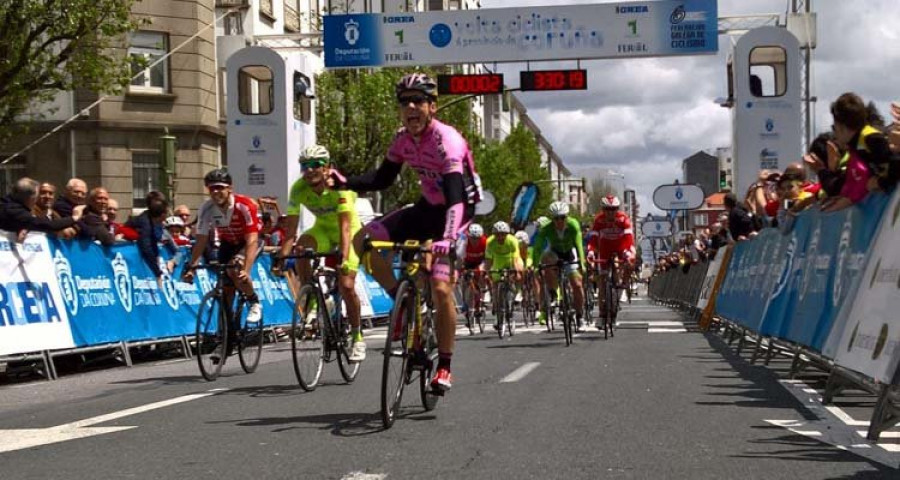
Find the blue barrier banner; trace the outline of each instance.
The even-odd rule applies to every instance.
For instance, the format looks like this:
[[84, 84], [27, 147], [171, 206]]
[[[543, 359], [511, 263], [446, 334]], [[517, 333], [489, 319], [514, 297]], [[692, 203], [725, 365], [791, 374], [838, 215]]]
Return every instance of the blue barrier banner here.
[[881, 194], [872, 194], [860, 205], [837, 212], [823, 214], [817, 210], [809, 210], [799, 215], [790, 234], [783, 235], [776, 229], [765, 229], [754, 239], [736, 245], [724, 284], [717, 297], [716, 310], [719, 315], [762, 334], [792, 341], [821, 352], [832, 331], [843, 332], [846, 315], [837, 315], [843, 302], [854, 299], [858, 279], [889, 198]]
[[[216, 280], [214, 272], [198, 269], [194, 284], [187, 284], [177, 280], [181, 275], [184, 266], [179, 264], [171, 275], [166, 273], [159, 282], [143, 260], [134, 244], [124, 243], [105, 248], [88, 241], [64, 241], [50, 237], [49, 246], [62, 300], [59, 308], [65, 308], [75, 346], [86, 346], [124, 341], [128, 342], [193, 334], [199, 305], [204, 294], [214, 287]], [[286, 279], [271, 274], [271, 257], [261, 254], [250, 274], [256, 291], [263, 306], [264, 325], [290, 324], [292, 318], [293, 298]], [[392, 303], [377, 284], [362, 271], [358, 278], [364, 280], [372, 307], [371, 315], [387, 315]], [[166, 272], [165, 262], [172, 257], [162, 248], [160, 266]], [[188, 258], [188, 251], [184, 249], [182, 258]]]

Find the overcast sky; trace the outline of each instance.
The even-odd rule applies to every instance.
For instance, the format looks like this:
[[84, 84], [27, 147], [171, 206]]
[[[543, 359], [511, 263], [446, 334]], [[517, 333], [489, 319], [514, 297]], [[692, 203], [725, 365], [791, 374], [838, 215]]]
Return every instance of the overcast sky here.
[[[732, 44], [728, 36], [720, 36], [718, 55], [643, 59], [582, 61], [582, 68], [589, 70], [589, 90], [580, 92], [516, 93], [566, 166], [576, 173], [591, 178], [610, 169], [623, 173], [627, 184], [637, 191], [642, 214], [655, 209], [650, 198], [655, 187], [681, 177], [680, 161], [698, 150], [713, 150], [717, 147], [730, 146], [731, 111], [714, 104], [714, 98], [727, 96], [725, 71], [726, 59]], [[854, 91], [867, 100], [874, 100], [884, 116], [891, 100], [900, 100], [900, 5], [897, 0], [813, 0], [812, 7], [818, 15], [818, 44], [813, 54], [813, 95], [819, 98], [815, 122], [817, 133], [831, 126], [828, 104], [844, 91]], [[776, 13], [783, 15], [790, 7], [790, 0], [719, 0], [719, 16]], [[603, 3], [609, 2], [574, 0], [482, 0], [482, 8]], [[497, 68], [506, 75], [508, 84], [515, 87], [524, 64], [502, 64]], [[575, 61], [542, 64], [532, 63], [532, 68], [575, 68]]]

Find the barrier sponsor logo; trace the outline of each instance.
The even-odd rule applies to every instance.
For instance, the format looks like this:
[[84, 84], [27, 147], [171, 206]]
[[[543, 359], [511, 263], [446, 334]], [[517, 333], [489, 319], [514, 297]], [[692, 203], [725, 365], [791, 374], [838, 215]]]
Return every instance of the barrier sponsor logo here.
[[259, 294], [261, 289], [261, 292], [270, 305], [274, 304], [275, 300], [273, 294], [273, 290], [277, 288], [277, 286], [272, 284], [269, 279], [267, 270], [261, 262], [256, 264], [257, 272], [259, 279], [259, 285], [253, 287]]
[[832, 295], [832, 305], [837, 308], [843, 289], [847, 287], [849, 282], [849, 272], [851, 268], [847, 263], [850, 243], [851, 227], [851, 221], [848, 215], [842, 227], [835, 268], [836, 268]]
[[789, 283], [793, 269], [794, 259], [797, 246], [797, 237], [792, 237], [785, 253], [784, 267], [780, 276], [770, 297], [774, 297], [781, 294]]
[[0, 327], [44, 323], [61, 323], [63, 320], [51, 294], [49, 283], [27, 282], [10, 282], [8, 283], [0, 283]]
[[178, 292], [174, 281], [168, 270], [166, 263], [166, 261], [160, 258], [159, 263], [160, 268], [163, 273], [162, 278], [162, 293], [167, 303], [173, 310], [177, 310], [180, 306], [178, 296]]
[[69, 312], [73, 316], [78, 313], [79, 305], [78, 295], [70, 264], [68, 260], [62, 255], [61, 251], [57, 250], [53, 260], [57, 278], [64, 301]]
[[200, 287], [201, 291], [203, 295], [214, 289], [215, 283], [210, 276], [207, 270], [203, 269], [194, 270], [196, 274], [195, 277]]
[[115, 289], [119, 299], [125, 311], [131, 313], [133, 306], [132, 298], [133, 290], [133, 285], [129, 270], [127, 263], [121, 253], [117, 253], [111, 262], [111, 264], [114, 274], [114, 279]]

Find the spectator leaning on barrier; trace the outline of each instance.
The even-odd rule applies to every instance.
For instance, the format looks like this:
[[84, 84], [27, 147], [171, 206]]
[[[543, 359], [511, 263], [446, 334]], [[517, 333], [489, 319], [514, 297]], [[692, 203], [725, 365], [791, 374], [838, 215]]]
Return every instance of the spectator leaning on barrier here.
[[752, 219], [750, 214], [743, 206], [738, 203], [736, 196], [732, 193], [727, 193], [724, 198], [724, 204], [728, 217], [728, 228], [733, 240], [738, 241], [746, 240], [753, 231]]
[[[110, 231], [107, 218], [107, 210], [109, 199], [109, 195], [106, 189], [102, 187], [95, 187], [90, 192], [79, 223], [80, 229], [78, 237], [98, 241], [105, 246], [109, 246], [115, 243], [115, 238]], [[77, 208], [73, 211], [77, 212], [80, 208]]]
[[82, 180], [78, 178], [72, 178], [67, 182], [64, 193], [59, 197], [53, 205], [53, 209], [62, 217], [72, 217], [74, 208], [85, 204], [87, 193], [87, 184]]
[[192, 228], [196, 223], [196, 219], [190, 220], [191, 213], [190, 208], [186, 205], [183, 204], [176, 206], [173, 212], [173, 215], [178, 217], [183, 221], [184, 225], [183, 235], [191, 239], [192, 233]]
[[138, 239], [138, 235], [135, 230], [120, 223], [116, 222], [119, 205], [115, 199], [111, 198], [110, 197], [107, 209], [107, 218], [110, 232], [113, 234], [116, 240], [136, 241]]
[[60, 218], [60, 215], [53, 210], [53, 205], [56, 198], [56, 187], [49, 183], [40, 183], [38, 190], [38, 197], [35, 205], [32, 211], [36, 216], [45, 217], [51, 220]]
[[33, 214], [33, 208], [37, 202], [38, 188], [38, 181], [25, 177], [18, 180], [13, 186], [10, 194], [5, 197], [0, 204], [0, 229], [18, 233], [20, 241], [28, 231], [59, 232], [69, 229], [77, 230], [76, 224], [77, 218], [66, 218], [50, 219], [46, 217], [37, 216]]
[[833, 134], [829, 133], [823, 133], [816, 137], [810, 145], [808, 153], [803, 158], [804, 162], [818, 177], [820, 188], [818, 196], [822, 201], [826, 198], [839, 196], [844, 183], [847, 158], [835, 142]]
[[771, 187], [768, 180], [771, 173], [769, 170], [761, 170], [758, 175], [758, 179], [749, 188], [746, 194], [744, 201], [747, 211], [753, 216], [753, 229], [758, 230], [764, 228], [769, 225], [769, 216], [766, 211], [766, 206], [771, 197]]
[[[142, 258], [161, 284], [163, 273], [159, 265], [159, 244], [162, 240], [163, 232], [162, 224], [166, 217], [168, 209], [168, 204], [166, 200], [158, 196], [151, 197], [148, 193], [148, 208], [138, 216], [131, 219], [125, 225], [138, 231], [138, 238], [137, 245]], [[174, 265], [169, 264], [170, 272]]]

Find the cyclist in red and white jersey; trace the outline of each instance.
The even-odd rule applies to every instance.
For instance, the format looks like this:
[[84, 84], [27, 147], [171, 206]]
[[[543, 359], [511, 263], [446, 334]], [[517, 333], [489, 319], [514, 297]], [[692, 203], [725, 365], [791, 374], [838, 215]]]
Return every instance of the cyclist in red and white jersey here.
[[[333, 171], [335, 185], [360, 192], [383, 190], [394, 184], [404, 163], [418, 173], [422, 196], [416, 203], [393, 212], [365, 226], [363, 230], [373, 239], [400, 242], [412, 239], [431, 243], [431, 250], [437, 257], [431, 268], [439, 357], [432, 385], [433, 392], [442, 393], [451, 388], [450, 363], [455, 343], [456, 309], [451, 283], [452, 269], [447, 257], [460, 233], [464, 230], [474, 215], [474, 206], [480, 199], [481, 192], [472, 154], [465, 139], [456, 129], [437, 120], [437, 83], [422, 72], [403, 76], [395, 88], [402, 128], [398, 132], [378, 169], [363, 175], [347, 178]], [[371, 260], [374, 278], [390, 293], [397, 287], [391, 266], [392, 256], [372, 255]], [[356, 247], [361, 251], [363, 235], [357, 235]]]
[[465, 308], [473, 308], [478, 313], [480, 304], [482, 300], [483, 282], [490, 280], [484, 275], [483, 265], [485, 258], [485, 254], [487, 243], [487, 238], [484, 234], [483, 227], [479, 224], [473, 223], [468, 227], [467, 234], [467, 238], [464, 243], [463, 264], [464, 269], [474, 271], [473, 282], [469, 285], [463, 286], [471, 290], [469, 297], [474, 300], [472, 305], [465, 305]]
[[[600, 201], [602, 210], [594, 219], [588, 245], [589, 256], [599, 267], [600, 274], [599, 283], [601, 292], [605, 292], [606, 271], [609, 262], [617, 255], [625, 260], [630, 267], [634, 265], [636, 254], [632, 224], [630, 217], [624, 212], [619, 210], [620, 200], [614, 195], [606, 195]], [[603, 302], [607, 299], [603, 298], [599, 304], [601, 318], [605, 310]], [[598, 320], [598, 328], [603, 328], [603, 322]], [[617, 281], [621, 282], [621, 276]]]
[[[262, 309], [250, 278], [250, 271], [259, 253], [258, 236], [261, 228], [257, 213], [257, 206], [249, 197], [232, 193], [232, 176], [225, 169], [216, 169], [207, 173], [203, 179], [211, 197], [199, 207], [197, 226], [195, 230], [196, 242], [192, 250], [190, 266], [197, 265], [207, 246], [210, 236], [215, 233], [220, 241], [217, 257], [220, 263], [236, 263], [241, 265], [240, 270], [229, 270], [228, 273], [235, 285], [249, 300], [247, 323], [258, 323], [262, 315]], [[186, 268], [182, 278], [186, 282], [193, 282], [194, 271]]]

